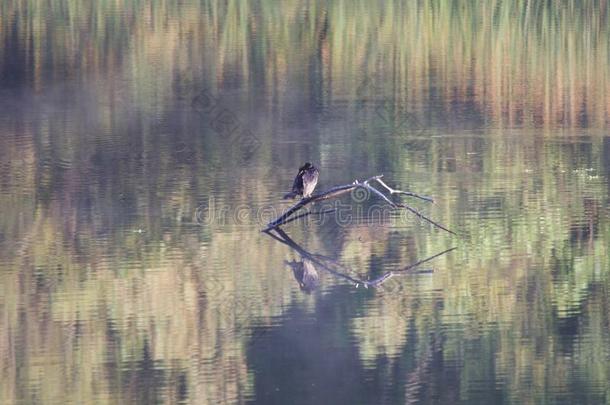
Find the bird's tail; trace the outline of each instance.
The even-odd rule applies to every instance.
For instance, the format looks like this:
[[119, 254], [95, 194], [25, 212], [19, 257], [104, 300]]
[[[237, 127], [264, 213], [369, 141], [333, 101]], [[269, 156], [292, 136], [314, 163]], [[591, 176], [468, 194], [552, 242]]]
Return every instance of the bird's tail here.
[[293, 199], [295, 198], [297, 194], [293, 192], [292, 192], [285, 194], [283, 198], [284, 199]]

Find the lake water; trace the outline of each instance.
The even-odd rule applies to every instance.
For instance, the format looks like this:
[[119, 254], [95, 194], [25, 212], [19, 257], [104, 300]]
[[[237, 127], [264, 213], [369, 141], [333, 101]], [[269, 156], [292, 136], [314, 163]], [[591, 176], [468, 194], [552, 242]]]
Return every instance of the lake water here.
[[[280, 404], [388, 404], [419, 403], [610, 404], [610, 139], [606, 131], [610, 114], [610, 21], [606, 2], [594, 1], [298, 1], [49, 1], [5, 0], [0, 5], [0, 404], [235, 403]], [[435, 203], [393, 195], [458, 234], [446, 232], [359, 189], [336, 200], [314, 204], [311, 215], [282, 226], [283, 233], [261, 234], [266, 223], [294, 203], [282, 200], [301, 164], [311, 160], [321, 172], [317, 191], [382, 174], [387, 185], [433, 197]]]

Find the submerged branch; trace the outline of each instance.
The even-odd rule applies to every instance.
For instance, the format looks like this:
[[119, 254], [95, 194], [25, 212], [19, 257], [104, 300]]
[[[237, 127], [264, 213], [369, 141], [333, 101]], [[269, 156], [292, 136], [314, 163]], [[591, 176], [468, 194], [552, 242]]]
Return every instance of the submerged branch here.
[[406, 209], [413, 213], [422, 219], [443, 230], [447, 232], [457, 236], [457, 234], [440, 224], [425, 216], [415, 209], [406, 204], [402, 203], [396, 205], [399, 207], [401, 207]]

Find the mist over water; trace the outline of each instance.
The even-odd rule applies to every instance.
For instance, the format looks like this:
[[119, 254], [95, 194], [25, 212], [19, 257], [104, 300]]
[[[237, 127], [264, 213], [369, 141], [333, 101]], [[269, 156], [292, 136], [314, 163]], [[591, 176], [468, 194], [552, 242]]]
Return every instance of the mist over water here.
[[[610, 403], [610, 204], [610, 139], [606, 132], [610, 105], [609, 24], [605, 2], [486, 1], [482, 2], [255, 1], [105, 2], [7, 0], [0, 7], [0, 404], [156, 403], [367, 404], [424, 403]], [[435, 203], [395, 196], [458, 234], [447, 234], [405, 211], [393, 210], [373, 196], [349, 193], [337, 201], [315, 204], [311, 210], [334, 211], [285, 224], [286, 241], [259, 232], [292, 203], [282, 200], [300, 166], [308, 160], [321, 170], [317, 191], [382, 174], [389, 186], [434, 197]], [[458, 248], [401, 273], [406, 267], [454, 247]]]

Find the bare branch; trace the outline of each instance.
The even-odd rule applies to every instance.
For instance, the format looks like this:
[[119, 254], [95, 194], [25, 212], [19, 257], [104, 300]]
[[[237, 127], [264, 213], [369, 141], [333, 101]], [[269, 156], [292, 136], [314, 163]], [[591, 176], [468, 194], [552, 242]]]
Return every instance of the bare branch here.
[[375, 180], [388, 190], [392, 195], [395, 194], [400, 194], [404, 195], [418, 198], [429, 202], [434, 203], [434, 201], [431, 197], [419, 195], [415, 193], [412, 192], [395, 189], [394, 189], [389, 186], [379, 178]]
[[396, 205], [399, 207], [404, 208], [415, 214], [422, 219], [445, 231], [457, 236], [458, 235], [454, 232], [448, 229], [442, 225], [425, 216], [415, 209], [406, 204], [402, 203]]
[[379, 197], [385, 201], [390, 205], [395, 208], [399, 206], [398, 205], [389, 199], [382, 193], [373, 187], [366, 183], [362, 183], [364, 184], [359, 184], [359, 187], [366, 189], [375, 194]]
[[407, 204], [394, 202], [377, 189], [369, 184], [372, 181], [376, 181], [388, 190], [391, 194], [401, 194], [420, 198], [424, 200], [434, 202], [431, 198], [400, 190], [393, 189], [380, 179], [384, 176], [383, 175], [376, 175], [360, 183], [357, 179], [353, 183], [334, 187], [328, 190], [303, 199], [298, 202], [273, 221], [269, 222], [262, 232], [267, 232], [280, 226], [307, 215], [302, 215], [292, 218], [293, 214], [307, 205], [314, 202], [338, 197], [355, 189], [362, 188], [367, 190], [380, 198], [394, 208], [404, 208], [438, 228], [455, 235], [456, 233], [427, 217]]
[[[412, 212], [422, 219], [441, 229], [454, 235], [456, 235], [456, 233], [448, 229], [442, 225], [425, 216], [415, 209], [406, 204], [402, 203], [395, 203], [389, 199], [379, 191], [373, 187], [367, 184], [359, 184], [360, 187], [365, 188], [375, 194], [381, 198], [393, 207], [398, 208], [404, 208]], [[377, 181], [381, 181], [378, 178]]]
[[[266, 232], [277, 227], [278, 226], [284, 224], [291, 215], [305, 206], [314, 202], [337, 197], [351, 191], [360, 185], [357, 180], [353, 183], [334, 187], [326, 191], [302, 199], [286, 211], [286, 212], [276, 219], [268, 224], [261, 232]], [[367, 183], [382, 176], [374, 176], [364, 182]]]

